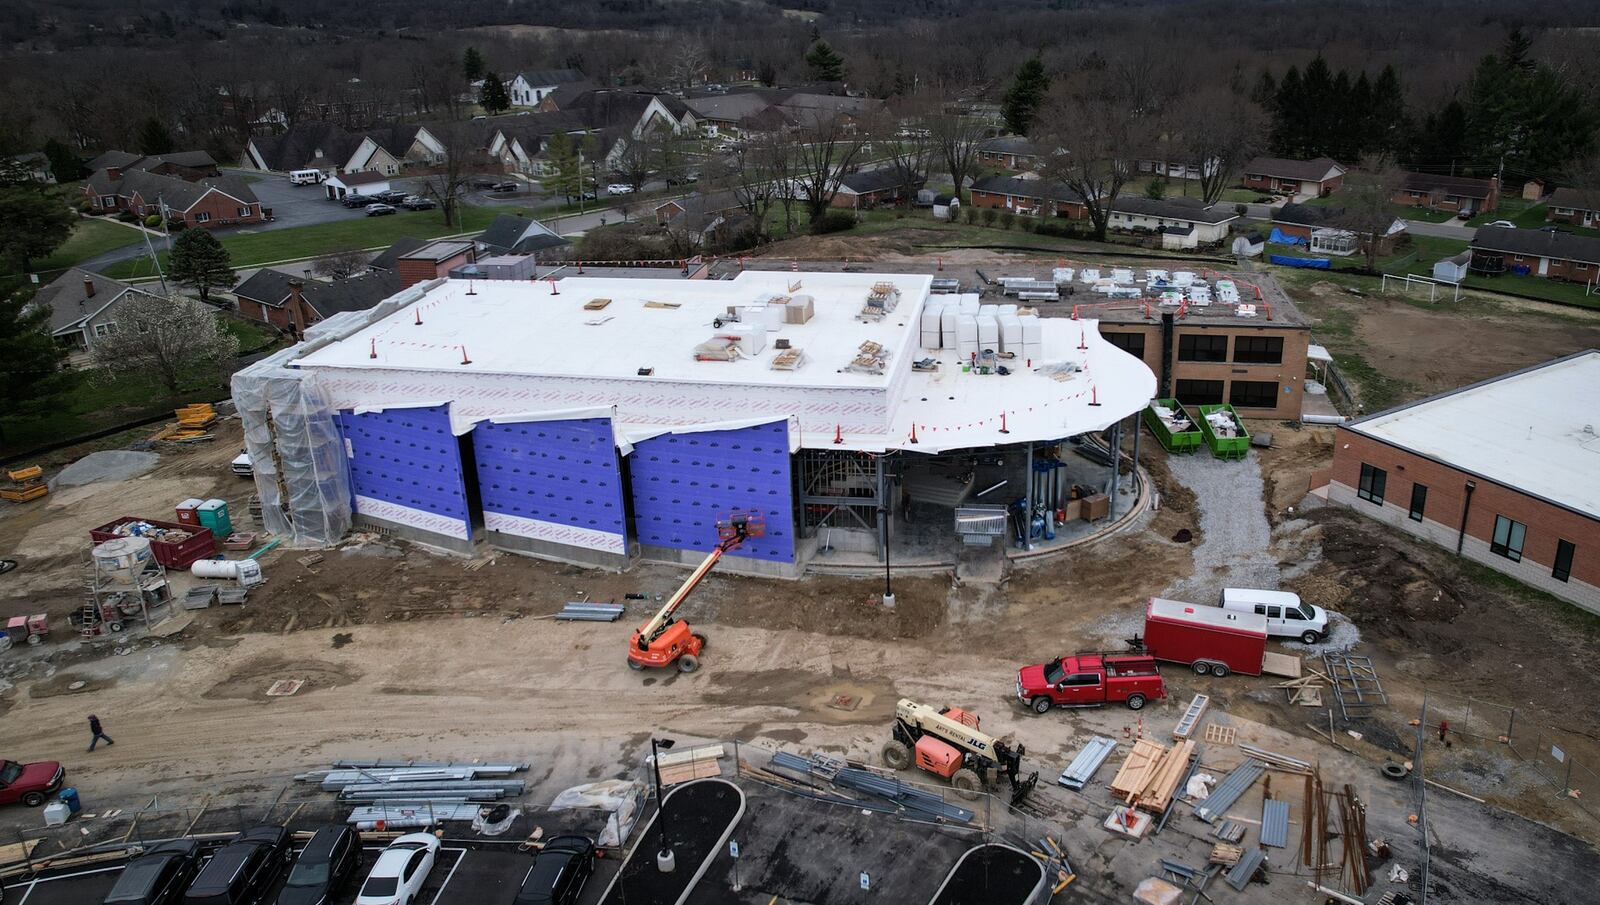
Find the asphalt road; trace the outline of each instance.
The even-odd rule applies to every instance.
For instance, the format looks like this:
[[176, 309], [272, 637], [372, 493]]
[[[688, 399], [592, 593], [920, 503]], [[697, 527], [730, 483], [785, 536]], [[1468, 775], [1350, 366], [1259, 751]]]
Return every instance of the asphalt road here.
[[1408, 231], [1415, 235], [1448, 238], [1470, 241], [1476, 233], [1476, 227], [1463, 226], [1455, 221], [1440, 223], [1418, 220], [1405, 220]]

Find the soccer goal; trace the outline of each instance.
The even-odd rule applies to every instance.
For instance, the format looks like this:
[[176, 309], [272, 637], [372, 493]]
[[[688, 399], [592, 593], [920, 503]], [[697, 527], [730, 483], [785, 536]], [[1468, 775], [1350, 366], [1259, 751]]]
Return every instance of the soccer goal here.
[[1391, 292], [1391, 284], [1394, 290], [1410, 295], [1426, 290], [1429, 302], [1437, 301], [1442, 288], [1452, 292], [1451, 301], [1459, 301], [1461, 293], [1461, 284], [1408, 274], [1395, 275], [1383, 274], [1382, 279], [1382, 291], [1386, 294]]

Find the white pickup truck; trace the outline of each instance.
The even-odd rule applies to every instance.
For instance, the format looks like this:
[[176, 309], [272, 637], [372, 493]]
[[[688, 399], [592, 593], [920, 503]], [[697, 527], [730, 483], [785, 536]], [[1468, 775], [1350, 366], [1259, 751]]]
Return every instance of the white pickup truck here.
[[241, 449], [240, 454], [231, 461], [231, 470], [235, 475], [248, 478], [253, 476], [253, 466], [251, 458], [249, 454], [246, 450]]

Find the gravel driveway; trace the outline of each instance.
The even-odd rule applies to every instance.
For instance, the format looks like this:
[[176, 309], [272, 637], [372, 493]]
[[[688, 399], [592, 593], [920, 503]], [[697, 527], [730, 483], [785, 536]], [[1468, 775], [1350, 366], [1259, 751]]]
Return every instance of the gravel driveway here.
[[1264, 489], [1259, 459], [1253, 450], [1243, 461], [1225, 461], [1212, 458], [1203, 450], [1193, 455], [1169, 457], [1168, 463], [1173, 477], [1195, 492], [1203, 539], [1194, 549], [1195, 572], [1162, 592], [1164, 597], [1208, 604], [1217, 600], [1223, 587], [1278, 588], [1281, 577], [1277, 559], [1271, 548], [1271, 530], [1263, 507]]

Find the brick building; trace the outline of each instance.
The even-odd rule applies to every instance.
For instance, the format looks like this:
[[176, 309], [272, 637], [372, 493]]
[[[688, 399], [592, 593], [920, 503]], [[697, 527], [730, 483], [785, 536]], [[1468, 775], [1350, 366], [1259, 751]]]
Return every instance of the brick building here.
[[263, 222], [266, 213], [249, 184], [239, 177], [227, 176], [190, 181], [174, 176], [165, 176], [140, 170], [124, 173], [116, 168], [99, 170], [84, 183], [83, 190], [94, 213], [108, 214], [126, 211], [140, 218], [164, 212], [173, 229], [195, 226], [207, 228]]
[[980, 166], [991, 167], [1014, 171], [1036, 169], [1042, 158], [1035, 144], [1025, 137], [1013, 135], [1004, 135], [982, 141], [977, 148], [977, 161]]
[[1181, 311], [1170, 308], [1119, 306], [1090, 314], [1098, 319], [1102, 337], [1145, 363], [1157, 377], [1157, 397], [1175, 397], [1187, 405], [1230, 403], [1246, 418], [1297, 419], [1301, 417], [1310, 332], [1306, 321], [1271, 274], [1219, 275], [1234, 280], [1245, 300], [1255, 295], [1255, 317], [1241, 317], [1234, 306], [1187, 307]]
[[1072, 219], [1085, 219], [1088, 215], [1082, 196], [1064, 185], [1039, 179], [1026, 179], [1014, 176], [990, 175], [975, 180], [970, 191], [970, 203], [977, 208], [997, 208], [1023, 214], [1040, 215], [1046, 212], [1055, 216]]
[[476, 247], [474, 242], [459, 240], [437, 240], [400, 256], [396, 259], [396, 271], [400, 277], [400, 288], [406, 288], [416, 284], [447, 276], [452, 269], [476, 262]]
[[1478, 229], [1470, 243], [1473, 271], [1486, 274], [1508, 273], [1585, 283], [1591, 283], [1600, 278], [1600, 239], [1568, 233], [1498, 227], [1483, 227]]
[[1600, 228], [1600, 190], [1563, 187], [1555, 190], [1550, 197], [1546, 214], [1546, 222], [1563, 223], [1590, 228]]
[[1587, 350], [1378, 414], [1338, 428], [1326, 498], [1439, 545], [1592, 612], [1600, 613], [1600, 440], [1593, 407], [1571, 404], [1574, 391], [1600, 386], [1600, 350]]
[[1446, 211], [1491, 212], [1497, 209], [1500, 194], [1498, 178], [1482, 179], [1445, 176], [1424, 173], [1406, 172], [1402, 186], [1392, 200], [1398, 204]]
[[272, 324], [282, 329], [297, 332], [336, 313], [369, 309], [400, 290], [400, 276], [394, 272], [377, 270], [339, 280], [329, 281], [304, 279], [264, 267], [234, 289], [238, 310], [243, 317]]
[[1265, 157], [1256, 157], [1246, 164], [1242, 181], [1244, 187], [1264, 192], [1286, 194], [1292, 196], [1325, 196], [1340, 188], [1347, 169], [1328, 157], [1305, 160]]

